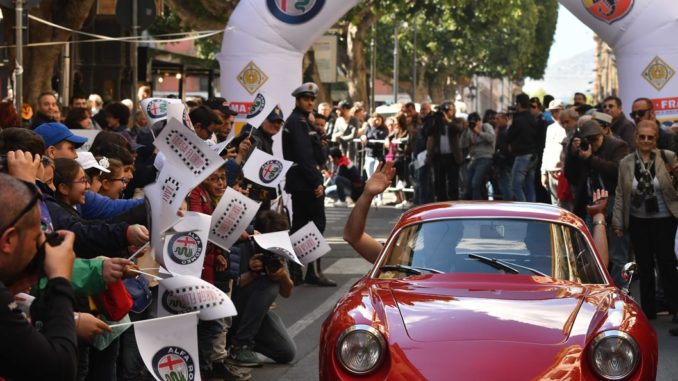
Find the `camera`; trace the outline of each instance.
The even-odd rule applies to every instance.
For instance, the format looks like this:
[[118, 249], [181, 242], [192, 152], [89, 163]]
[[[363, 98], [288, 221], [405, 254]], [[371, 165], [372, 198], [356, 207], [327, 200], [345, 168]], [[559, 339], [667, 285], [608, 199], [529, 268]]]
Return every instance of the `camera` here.
[[44, 274], [44, 263], [46, 254], [45, 249], [45, 244], [53, 247], [59, 246], [63, 242], [63, 238], [56, 232], [45, 234], [46, 241], [44, 245], [40, 245], [36, 254], [26, 267], [25, 272], [29, 274], [38, 274], [38, 277], [42, 277]]
[[263, 250], [261, 259], [264, 265], [264, 267], [267, 273], [273, 273], [277, 271], [282, 267], [283, 263], [279, 256], [269, 251]]
[[580, 129], [576, 129], [574, 135], [573, 134], [573, 139], [575, 138], [579, 138], [580, 140], [580, 149], [585, 151], [589, 149], [590, 147], [590, 143], [587, 137], [583, 135]]

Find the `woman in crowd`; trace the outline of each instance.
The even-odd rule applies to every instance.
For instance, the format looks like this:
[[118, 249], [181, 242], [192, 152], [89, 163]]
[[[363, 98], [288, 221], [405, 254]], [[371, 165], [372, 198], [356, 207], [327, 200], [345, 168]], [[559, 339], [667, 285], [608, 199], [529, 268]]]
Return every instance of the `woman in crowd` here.
[[640, 278], [641, 307], [649, 319], [655, 319], [657, 311], [655, 297], [655, 260], [659, 274], [659, 279], [670, 308], [675, 315], [678, 308], [678, 275], [674, 244], [678, 213], [678, 195], [673, 181], [678, 165], [675, 154], [670, 151], [657, 149], [658, 127], [654, 121], [643, 121], [637, 126], [636, 137], [636, 150], [622, 159], [619, 165], [619, 174], [615, 197], [613, 220], [613, 229], [618, 236], [629, 234], [638, 267]]
[[[365, 148], [364, 151], [365, 158], [364, 165], [364, 170], [368, 179], [374, 174], [380, 161], [384, 160], [384, 145], [380, 142], [374, 142], [374, 140], [383, 140], [387, 138], [389, 134], [389, 130], [384, 124], [384, 118], [380, 114], [376, 113], [369, 119], [368, 126], [360, 138]], [[376, 202], [381, 202], [381, 197], [374, 201]]]
[[409, 141], [409, 132], [407, 128], [406, 121], [407, 117], [403, 114], [393, 121], [393, 130], [386, 140], [384, 145], [388, 152], [386, 156], [386, 161], [393, 161], [396, 172], [397, 181], [395, 194], [396, 198], [396, 206], [401, 207], [405, 207], [407, 202], [405, 199], [403, 189], [406, 185], [408, 181], [407, 170], [407, 149]]

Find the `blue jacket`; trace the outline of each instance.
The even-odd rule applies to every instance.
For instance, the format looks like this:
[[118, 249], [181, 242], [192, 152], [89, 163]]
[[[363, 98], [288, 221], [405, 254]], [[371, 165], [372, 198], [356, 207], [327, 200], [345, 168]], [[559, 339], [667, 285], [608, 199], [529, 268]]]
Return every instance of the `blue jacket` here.
[[130, 209], [138, 206], [144, 204], [144, 199], [135, 199], [127, 200], [125, 199], [113, 200], [107, 197], [91, 191], [87, 191], [85, 195], [85, 204], [78, 208], [83, 219], [90, 220], [105, 220], [118, 215]]

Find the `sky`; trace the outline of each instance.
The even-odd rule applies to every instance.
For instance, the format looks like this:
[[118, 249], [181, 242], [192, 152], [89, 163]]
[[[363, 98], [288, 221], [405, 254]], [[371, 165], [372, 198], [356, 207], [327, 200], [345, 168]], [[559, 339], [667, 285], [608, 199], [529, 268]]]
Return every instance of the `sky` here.
[[[593, 79], [593, 72], [573, 78], [569, 75], [565, 77], [561, 75], [556, 78], [549, 76], [549, 71], [552, 75], [555, 67], [560, 71], [567, 68], [558, 68], [558, 63], [582, 53], [594, 50], [593, 31], [580, 21], [565, 7], [560, 4], [556, 30], [554, 37], [554, 43], [551, 48], [547, 68], [547, 73], [544, 79], [540, 81], [536, 81], [529, 79], [525, 82], [524, 91], [529, 94], [542, 87], [558, 98], [568, 101], [574, 91], [585, 91], [592, 86], [587, 83]], [[593, 66], [594, 57], [592, 52], [590, 56], [590, 65]]]

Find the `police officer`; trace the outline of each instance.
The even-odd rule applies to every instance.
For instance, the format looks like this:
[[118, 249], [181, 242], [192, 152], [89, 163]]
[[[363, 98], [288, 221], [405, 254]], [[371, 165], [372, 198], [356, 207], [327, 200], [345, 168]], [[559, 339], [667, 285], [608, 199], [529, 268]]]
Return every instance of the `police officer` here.
[[[313, 112], [314, 105], [318, 90], [318, 86], [313, 83], [306, 83], [295, 90], [292, 94], [296, 99], [295, 108], [283, 127], [283, 154], [285, 159], [294, 163], [287, 173], [286, 178], [285, 190], [291, 194], [293, 211], [292, 222], [292, 232], [297, 231], [309, 222], [313, 221], [322, 234], [324, 231], [326, 222], [324, 206], [324, 192], [323, 179], [321, 173], [318, 169], [313, 147], [311, 133], [313, 129], [309, 120], [309, 114]], [[336, 286], [336, 282], [328, 279], [321, 273], [320, 259], [309, 264], [304, 281], [305, 283], [328, 287]], [[301, 283], [301, 270], [298, 266], [291, 264], [290, 272], [295, 283]]]

